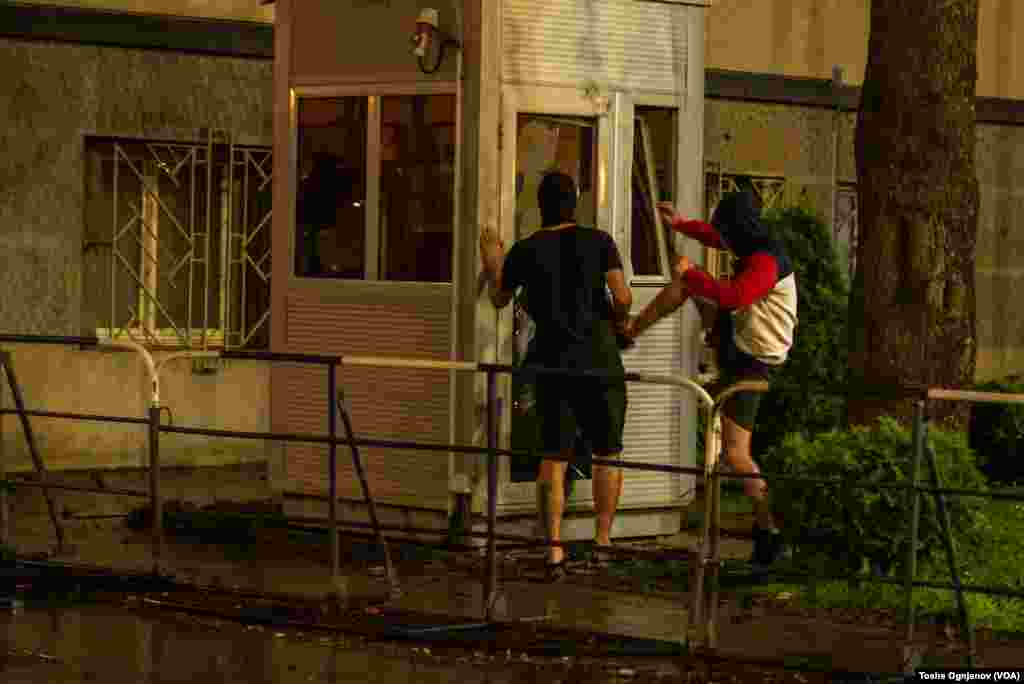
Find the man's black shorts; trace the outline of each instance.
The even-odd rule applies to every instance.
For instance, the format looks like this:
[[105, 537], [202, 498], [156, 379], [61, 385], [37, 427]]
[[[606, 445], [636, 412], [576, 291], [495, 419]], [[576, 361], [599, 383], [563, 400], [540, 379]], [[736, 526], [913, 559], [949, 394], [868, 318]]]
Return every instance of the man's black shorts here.
[[584, 378], [572, 378], [549, 375], [538, 375], [536, 389], [536, 412], [542, 451], [546, 453], [562, 452], [573, 448], [578, 427], [591, 446], [593, 453], [598, 456], [605, 456], [621, 453], [623, 446], [623, 436], [627, 404], [627, 390], [624, 382]]

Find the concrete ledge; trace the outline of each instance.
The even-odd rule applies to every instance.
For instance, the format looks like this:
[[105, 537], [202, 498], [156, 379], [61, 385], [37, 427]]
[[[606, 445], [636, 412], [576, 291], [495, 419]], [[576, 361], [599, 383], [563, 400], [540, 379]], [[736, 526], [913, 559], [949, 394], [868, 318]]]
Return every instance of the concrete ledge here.
[[0, 36], [20, 39], [79, 43], [127, 48], [152, 49], [268, 60], [273, 58], [273, 25], [251, 22], [115, 12], [80, 8], [16, 4], [0, 0]]
[[[713, 69], [707, 69], [705, 73], [705, 94], [706, 98], [811, 107], [838, 108], [843, 111], [856, 112], [860, 105], [861, 87], [845, 85], [835, 89], [831, 81], [826, 79], [787, 76], [779, 74]], [[1024, 125], [1024, 101], [1016, 99], [988, 97], [976, 97], [977, 123], [1004, 125]]]
[[[655, 510], [633, 509], [621, 511], [617, 514], [612, 533], [614, 538], [636, 538], [670, 536], [678, 534], [682, 528], [683, 512], [679, 510]], [[377, 505], [378, 517], [383, 525], [438, 530], [438, 535], [411, 531], [402, 533], [420, 541], [437, 542], [448, 528], [448, 511], [417, 509]], [[568, 541], [591, 541], [595, 534], [595, 519], [592, 512], [568, 512], [563, 521], [563, 540]], [[327, 501], [303, 498], [294, 493], [284, 493], [284, 515], [323, 519], [327, 519]], [[518, 514], [513, 516], [499, 516], [499, 533], [509, 535], [542, 536], [535, 516]], [[362, 502], [339, 501], [339, 519], [344, 527], [344, 522], [369, 523], [367, 508]], [[472, 532], [483, 534], [487, 531], [486, 521], [477, 514], [473, 519]], [[467, 540], [472, 545], [484, 545], [487, 541], [482, 536]], [[369, 533], [370, 528], [354, 528]]]
[[[9, 346], [12, 363], [27, 409], [93, 415], [142, 418], [146, 415], [149, 389], [148, 379], [138, 358], [131, 354], [114, 354], [101, 351], [27, 344]], [[195, 374], [187, 361], [166, 365], [161, 374], [161, 398], [168, 411], [162, 415], [163, 422], [205, 428], [261, 432], [270, 429], [270, 367], [263, 362], [229, 361], [214, 375]], [[147, 426], [52, 418], [31, 417], [30, 422], [41, 459], [49, 470], [140, 468], [149, 465]], [[265, 441], [162, 433], [160, 440], [161, 461], [164, 466], [198, 467], [267, 462], [268, 450]], [[14, 414], [0, 417], [1, 470], [24, 473], [33, 467], [20, 421]], [[6, 379], [0, 382], [0, 398], [5, 409], [14, 407]], [[154, 354], [158, 362], [165, 353]]]

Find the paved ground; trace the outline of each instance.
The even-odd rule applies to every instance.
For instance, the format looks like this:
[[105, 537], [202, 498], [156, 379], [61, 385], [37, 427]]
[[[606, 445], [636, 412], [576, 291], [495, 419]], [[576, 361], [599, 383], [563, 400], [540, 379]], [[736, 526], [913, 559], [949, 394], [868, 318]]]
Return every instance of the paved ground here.
[[13, 615], [0, 614], [0, 679], [6, 684], [81, 684], [101, 682], [130, 682], [134, 684], [304, 684], [309, 682], [403, 684], [526, 684], [532, 682], [551, 684], [609, 684], [630, 681], [659, 682], [682, 681], [682, 669], [669, 663], [648, 661], [616, 663], [592, 659], [534, 658], [469, 651], [453, 654], [426, 647], [392, 643], [369, 643], [362, 639], [267, 629], [167, 613], [141, 615], [101, 606], [68, 609], [30, 610]]
[[[605, 572], [575, 574], [564, 584], [550, 585], [536, 578], [537, 559], [508, 554], [502, 563], [502, 598], [498, 606], [498, 619], [537, 621], [547, 625], [669, 641], [682, 641], [687, 618], [685, 593], [637, 593], [636, 587]], [[722, 653], [762, 658], [804, 658], [855, 671], [899, 671], [902, 662], [901, 634], [889, 626], [760, 603], [741, 608], [727, 596], [721, 606], [720, 645]], [[170, 539], [164, 568], [178, 579], [206, 587], [228, 587], [320, 598], [333, 589], [324, 545], [295, 543], [271, 535], [249, 549]], [[72, 549], [60, 559], [128, 570], [147, 571], [152, 568], [150, 536], [128, 530], [121, 516], [136, 504], [123, 499], [100, 500], [91, 495], [61, 494], [59, 500]], [[480, 555], [468, 552], [445, 560], [405, 562], [399, 566], [404, 593], [390, 608], [477, 618], [483, 614]], [[217, 499], [251, 500], [266, 489], [258, 471], [245, 468], [203, 473], [168, 473], [164, 486], [168, 499], [185, 498], [205, 504]], [[20, 652], [57, 652], [53, 657], [75, 663], [82, 677], [80, 651], [64, 643], [66, 613], [48, 623], [37, 611], [8, 621], [9, 660]], [[20, 554], [48, 551], [54, 541], [41, 497], [18, 491], [11, 501], [10, 535]], [[356, 559], [345, 566], [340, 588], [350, 597], [383, 595], [387, 587], [374, 560]], [[982, 638], [978, 647], [987, 665], [1010, 667], [1024, 664], [1024, 648], [1018, 643], [1004, 643]], [[920, 647], [935, 662], [957, 663], [952, 639], [923, 629]], [[278, 666], [264, 663], [261, 678], [233, 679], [227, 674], [235, 656], [211, 653], [209, 666], [227, 678], [202, 681], [303, 681], [295, 678], [275, 679], [266, 673]], [[436, 678], [360, 680], [365, 681], [514, 681], [510, 679], [479, 679], [450, 668]], [[155, 628], [136, 625], [127, 638], [136, 640], [143, 660]], [[130, 620], [125, 615], [106, 616], [81, 610], [67, 613], [72, 621]], [[741, 558], [750, 554], [748, 542], [726, 539], [724, 555]], [[107, 479], [107, 486], [142, 486], [141, 474]], [[339, 657], [328, 643], [313, 658], [322, 662]], [[694, 535], [684, 533], [669, 541], [676, 546], [695, 545]], [[164, 644], [161, 658], [174, 659], [174, 647]], [[243, 650], [266, 651], [266, 645], [237, 646]], [[77, 679], [25, 679], [19, 681], [81, 681]], [[180, 670], [181, 681], [193, 681], [186, 668]], [[409, 654], [403, 651], [404, 664], [393, 667], [409, 669]], [[152, 672], [140, 660], [134, 672]], [[339, 675], [326, 681], [351, 681]], [[178, 681], [176, 674], [158, 681]], [[573, 679], [565, 681], [607, 681], [600, 679]], [[234, 649], [234, 637], [223, 648]]]

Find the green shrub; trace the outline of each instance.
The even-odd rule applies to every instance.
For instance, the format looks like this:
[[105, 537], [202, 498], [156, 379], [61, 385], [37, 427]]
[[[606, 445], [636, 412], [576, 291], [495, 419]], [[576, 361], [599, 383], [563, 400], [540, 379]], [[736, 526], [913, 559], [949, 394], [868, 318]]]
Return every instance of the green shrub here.
[[[1024, 589], [1024, 577], [1020, 570], [1024, 562], [1024, 546], [1019, 543], [1024, 534], [1024, 503], [1001, 500], [985, 500], [979, 504], [984, 507], [986, 524], [977, 543], [957, 546], [961, 582], [977, 586]], [[903, 586], [863, 583], [852, 584], [841, 581], [817, 583], [812, 594], [800, 585], [781, 586], [775, 590], [799, 593], [810, 605], [829, 608], [869, 608], [902, 611], [906, 599]], [[965, 597], [972, 620], [976, 625], [1007, 633], [1024, 634], [1024, 600], [969, 592]], [[913, 595], [919, 621], [942, 619], [952, 622], [958, 619], [956, 598], [950, 589], [916, 588]], [[945, 554], [938, 553], [918, 566], [917, 579], [948, 584], [951, 579]], [[1004, 493], [1024, 493], [1024, 489], [1004, 489]]]
[[[807, 485], [792, 481], [771, 479], [773, 505], [784, 520], [785, 534], [800, 548], [819, 558], [826, 555], [859, 571], [864, 559], [872, 562], [879, 569], [898, 568], [904, 564], [908, 542], [908, 518], [912, 497], [906, 490], [857, 488], [846, 486]], [[890, 418], [883, 418], [873, 427], [830, 431], [810, 439], [798, 433], [788, 436], [778, 450], [777, 468], [773, 472], [781, 475], [841, 480], [848, 483], [909, 483], [912, 453], [910, 432]], [[942, 487], [982, 490], [987, 486], [962, 433], [929, 432]], [[991, 530], [991, 523], [984, 514], [984, 500], [970, 497], [946, 497], [957, 544], [978, 545]], [[933, 495], [922, 494], [919, 530], [919, 557], [924, 563], [942, 550], [941, 529]], [[922, 483], [929, 482], [927, 460], [923, 459], [920, 474]], [[810, 530], [818, 535], [820, 546], [808, 546], [807, 540]]]
[[[972, 407], [969, 425], [969, 443], [977, 456], [979, 466], [992, 483], [1011, 483], [1024, 480], [1024, 404], [977, 404]], [[1024, 385], [1017, 377], [984, 383], [975, 388], [981, 391], [1016, 393], [1024, 393]]]
[[781, 445], [787, 434], [796, 433], [811, 435], [841, 427], [844, 417], [844, 397], [827, 394], [846, 379], [848, 287], [829, 229], [820, 218], [806, 208], [794, 207], [764, 212], [763, 221], [785, 245], [795, 271], [799, 293], [798, 320], [794, 343], [787, 361], [773, 378], [771, 390], [762, 400], [752, 447], [766, 468], [770, 468], [774, 460], [769, 452]]

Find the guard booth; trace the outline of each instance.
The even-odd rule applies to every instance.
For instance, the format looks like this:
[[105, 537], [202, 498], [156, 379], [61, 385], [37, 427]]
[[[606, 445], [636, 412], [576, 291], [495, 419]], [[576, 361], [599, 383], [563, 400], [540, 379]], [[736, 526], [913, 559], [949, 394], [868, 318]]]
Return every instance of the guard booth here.
[[[703, 215], [703, 89], [704, 11], [710, 0], [361, 0], [276, 0], [274, 189], [271, 349], [279, 351], [520, 363], [531, 325], [520, 307], [496, 312], [481, 287], [477, 238], [481, 224], [498, 226], [508, 245], [540, 227], [535, 193], [543, 173], [556, 168], [574, 176], [580, 189], [579, 222], [610, 232], [627, 264], [637, 312], [668, 280], [670, 258], [677, 253], [700, 259], [700, 246], [679, 240], [659, 222], [654, 203], [669, 199], [690, 216]], [[484, 444], [484, 378], [444, 370], [342, 367], [336, 382], [345, 390], [355, 431], [359, 437]], [[443, 529], [459, 501], [483, 510], [486, 461], [474, 456], [373, 448], [361, 450], [384, 522]], [[695, 461], [696, 402], [685, 390], [648, 384], [630, 384], [624, 459], [691, 466]], [[694, 478], [627, 469], [615, 537], [672, 534], [680, 529], [680, 506], [693, 494]], [[327, 418], [326, 383], [321, 369], [278, 365], [272, 375], [272, 421], [276, 432], [324, 432]], [[628, 370], [694, 376], [699, 349], [697, 316], [690, 307], [652, 328], [624, 358]], [[272, 483], [294, 514], [325, 515], [327, 448], [287, 444], [272, 452]], [[534, 532], [535, 488], [528, 470], [501, 459], [498, 509], [504, 532]], [[501, 445], [520, 443], [529, 420], [508, 376], [501, 377]], [[591, 488], [584, 475], [567, 504], [565, 539], [593, 537]], [[346, 449], [338, 450], [342, 520], [365, 521], [359, 486]]]

